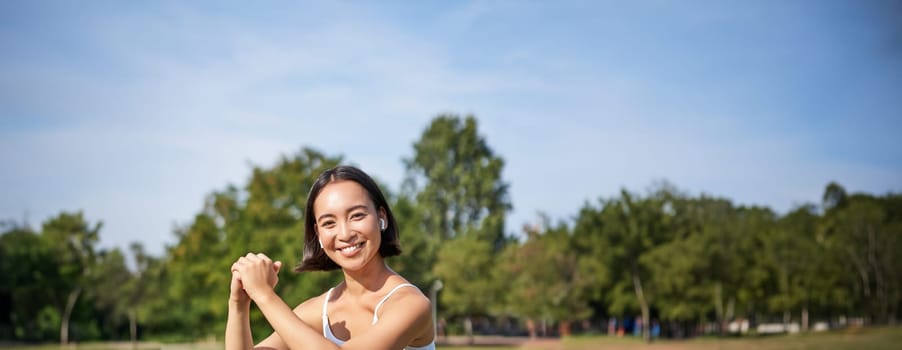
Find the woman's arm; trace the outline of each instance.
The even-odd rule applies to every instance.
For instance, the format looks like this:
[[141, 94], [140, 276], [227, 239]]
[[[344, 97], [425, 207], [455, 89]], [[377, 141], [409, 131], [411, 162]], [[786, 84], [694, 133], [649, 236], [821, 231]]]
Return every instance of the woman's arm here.
[[296, 313], [292, 311], [285, 302], [274, 293], [257, 294], [254, 300], [256, 304], [275, 331], [273, 337], [278, 337], [280, 342], [290, 349], [299, 350], [340, 349], [337, 345], [326, 339], [322, 334], [320, 330], [315, 329], [298, 317]]
[[291, 349], [299, 350], [342, 349], [383, 350], [394, 350], [403, 348], [415, 339], [421, 338], [424, 334], [433, 332], [431, 320], [431, 305], [428, 299], [416, 290], [396, 293], [383, 307], [386, 311], [381, 314], [378, 321], [370, 331], [355, 336], [340, 347], [323, 337], [320, 331], [314, 329], [297, 318], [283, 301], [274, 293], [262, 293], [253, 297], [255, 302], [281, 339]]
[[[322, 304], [320, 300], [324, 299], [324, 295], [312, 298], [294, 308], [293, 312], [303, 323], [312, 329], [316, 329], [321, 328], [321, 316], [320, 312]], [[276, 331], [256, 345], [255, 349], [260, 350], [288, 350], [289, 346], [284, 342], [277, 332]]]
[[[303, 321], [274, 291], [272, 287], [277, 279], [274, 275], [270, 260], [263, 255], [248, 254], [237, 263], [244, 289], [260, 309], [276, 333], [267, 340], [277, 335], [280, 343], [293, 350], [351, 349], [370, 350], [395, 350], [403, 348], [413, 341], [433, 332], [431, 320], [431, 305], [428, 299], [416, 290], [400, 291], [381, 307], [385, 310], [379, 317], [379, 321], [366, 333], [357, 335], [340, 347], [325, 338], [319, 331]], [[323, 296], [320, 304], [325, 301]]]
[[[239, 274], [242, 285], [249, 298], [254, 301], [272, 327], [275, 333], [260, 343], [258, 347], [271, 347], [280, 349], [284, 346], [289, 349], [299, 350], [338, 349], [338, 347], [301, 319], [313, 309], [310, 301], [304, 303], [294, 311], [277, 295], [273, 289], [278, 280], [273, 262], [263, 254], [247, 254], [235, 263], [235, 269]], [[247, 350], [227, 347], [226, 350]], [[312, 300], [325, 298], [321, 297]]]
[[[240, 258], [232, 266], [232, 276], [230, 290], [230, 296], [225, 338], [225, 350], [263, 350], [290, 350], [275, 332], [263, 340], [255, 348], [250, 327], [249, 316], [250, 304], [252, 299], [244, 288], [244, 284], [241, 278], [242, 260], [248, 256]], [[318, 298], [313, 298], [298, 306], [295, 310], [297, 317], [301, 318], [311, 313], [309, 305], [311, 301]], [[281, 262], [276, 262], [269, 265], [273, 275], [267, 282], [272, 289], [277, 282], [277, 274], [281, 267]]]
[[232, 276], [230, 286], [230, 295], [228, 307], [228, 316], [225, 335], [225, 350], [248, 350], [253, 349], [253, 345], [249, 322], [249, 316], [250, 298], [243, 289], [238, 273], [233, 265]]

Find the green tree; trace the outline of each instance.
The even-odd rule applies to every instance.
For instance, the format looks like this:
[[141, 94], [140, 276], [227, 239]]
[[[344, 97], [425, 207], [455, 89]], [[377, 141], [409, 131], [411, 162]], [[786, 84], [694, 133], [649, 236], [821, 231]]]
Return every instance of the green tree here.
[[767, 311], [768, 297], [774, 293], [774, 271], [769, 262], [773, 255], [766, 245], [769, 233], [776, 232], [779, 218], [769, 207], [737, 207], [734, 212], [737, 243], [733, 252], [737, 261], [732, 266], [738, 280], [734, 280], [736, 291], [736, 298], [740, 306], [738, 308], [748, 320], [755, 320], [758, 314]]
[[85, 293], [87, 298], [93, 301], [96, 308], [103, 317], [102, 323], [105, 333], [108, 337], [120, 338], [119, 330], [128, 320], [131, 307], [131, 300], [128, 295], [133, 276], [131, 272], [126, 265], [125, 255], [117, 248], [98, 252], [97, 257], [90, 283], [93, 287]]
[[[173, 325], [172, 313], [179, 311], [173, 309], [170, 277], [167, 272], [167, 267], [171, 259], [168, 250], [163, 257], [155, 257], [143, 252], [143, 248], [137, 248], [133, 243], [130, 247], [135, 264], [135, 277], [130, 285], [123, 288], [127, 295], [134, 300], [133, 309], [130, 313], [129, 332], [134, 342], [139, 336], [138, 324], [141, 324], [141, 338], [150, 338], [172, 340], [185, 340], [187, 332], [178, 328], [182, 323]], [[166, 249], [171, 250], [172, 246]], [[140, 253], [136, 250], [140, 249]]]
[[[776, 290], [771, 294], [767, 302], [771, 312], [782, 312], [784, 316], [784, 323], [789, 323], [791, 310], [801, 305], [805, 296], [807, 286], [800, 285], [808, 269], [807, 263], [811, 257], [812, 248], [806, 236], [813, 237], [814, 224], [816, 224], [816, 218], [805, 208], [799, 208], [780, 219], [780, 225], [774, 229], [767, 231], [762, 234], [763, 241], [764, 263], [768, 264], [772, 271], [776, 281]], [[804, 319], [806, 316], [806, 311], [802, 311]], [[802, 327], [807, 328], [804, 321]]]
[[894, 322], [900, 299], [899, 267], [902, 263], [897, 253], [902, 247], [900, 236], [902, 229], [899, 218], [898, 207], [891, 204], [899, 200], [893, 195], [882, 198], [861, 194], [844, 196], [842, 201], [829, 200], [835, 192], [845, 193], [840, 186], [831, 184], [824, 195], [826, 211], [821, 233], [826, 245], [842, 256], [846, 261], [848, 276], [854, 276], [854, 292], [860, 308], [864, 309], [879, 322]]
[[[494, 249], [491, 242], [479, 239], [474, 235], [463, 235], [445, 243], [437, 258], [439, 262], [434, 266], [435, 275], [440, 278], [444, 286], [440, 298], [442, 306], [452, 315], [461, 315], [467, 318], [473, 315], [487, 314], [493, 306], [499, 304], [495, 291], [497, 287], [491, 277], [491, 272], [494, 267], [493, 253]], [[467, 330], [468, 336], [473, 335]]]
[[79, 297], [86, 288], [91, 288], [90, 283], [95, 261], [95, 246], [99, 240], [100, 222], [92, 225], [85, 220], [82, 212], [70, 213], [63, 212], [57, 216], [49, 219], [43, 223], [41, 236], [50, 244], [52, 252], [58, 257], [61, 281], [65, 284], [63, 289], [67, 294], [61, 308], [60, 337], [61, 344], [67, 344], [69, 340], [69, 325], [73, 310]]
[[400, 256], [393, 257], [391, 262], [392, 268], [400, 273], [407, 279], [425, 291], [430, 287], [430, 282], [434, 280], [432, 268], [436, 259], [437, 249], [440, 243], [438, 235], [425, 233], [428, 232], [423, 226], [421, 207], [417, 206], [415, 201], [410, 196], [400, 195], [393, 200], [392, 209], [400, 228], [400, 239], [403, 252]]
[[744, 223], [740, 218], [736, 209], [729, 200], [702, 196], [697, 199], [684, 202], [686, 206], [676, 205], [676, 215], [686, 217], [690, 224], [688, 224], [690, 239], [686, 241], [698, 245], [701, 253], [695, 257], [698, 261], [697, 270], [701, 275], [695, 287], [702, 287], [694, 292], [695, 295], [703, 296], [708, 300], [718, 325], [718, 329], [723, 335], [726, 330], [726, 324], [734, 317], [737, 299], [744, 282], [744, 269], [752, 265], [744, 258], [748, 249], [747, 241], [751, 236], [742, 234], [741, 228]]
[[55, 301], [60, 299], [58, 291], [65, 287], [60, 277], [59, 261], [49, 245], [42, 237], [25, 226], [13, 225], [0, 236], [0, 339], [13, 340], [35, 341], [55, 338], [59, 331], [59, 311]]
[[91, 283], [93, 287], [86, 295], [93, 301], [99, 317], [103, 320], [104, 333], [107, 338], [124, 339], [124, 332], [128, 331], [128, 337], [134, 345], [137, 341], [138, 310], [144, 308], [146, 299], [154, 293], [151, 289], [158, 286], [151, 286], [151, 270], [158, 267], [159, 259], [148, 255], [140, 243], [131, 243], [129, 248], [134, 264], [131, 270], [126, 262], [126, 255], [118, 248], [102, 251], [97, 254], [97, 259]]
[[669, 217], [665, 210], [666, 198], [658, 196], [642, 198], [623, 190], [619, 198], [601, 201], [601, 208], [597, 209], [587, 204], [582, 208], [575, 224], [574, 231], [576, 235], [591, 237], [586, 240], [598, 244], [592, 251], [592, 257], [599, 260], [596, 264], [582, 264], [582, 266], [603, 266], [608, 285], [604, 286], [605, 293], [604, 298], [611, 313], [623, 315], [630, 310], [638, 310], [641, 314], [643, 325], [643, 336], [646, 340], [650, 339], [649, 329], [651, 296], [646, 289], [650, 273], [640, 259], [654, 247], [667, 239], [669, 235]]
[[404, 160], [407, 170], [405, 188], [408, 193], [415, 193], [415, 200], [422, 209], [423, 229], [447, 240], [463, 234], [475, 234], [494, 244], [504, 242], [504, 216], [511, 207], [508, 195], [508, 184], [502, 180], [503, 159], [495, 155], [483, 137], [478, 134], [477, 120], [472, 116], [462, 118], [452, 115], [441, 115], [433, 119], [414, 146], [414, 157]]
[[672, 240], [659, 245], [642, 257], [641, 263], [650, 269], [651, 275], [648, 285], [657, 292], [656, 306], [662, 319], [681, 321], [699, 320], [713, 310], [712, 293], [709, 280], [704, 272], [706, 265], [703, 258], [705, 245], [702, 241], [703, 236], [695, 234], [677, 236]]
[[464, 316], [488, 313], [488, 307], [498, 286], [490, 281], [494, 254], [500, 252], [507, 239], [504, 234], [504, 216], [511, 207], [508, 196], [508, 184], [501, 179], [504, 161], [493, 152], [483, 137], [478, 132], [477, 120], [472, 116], [441, 115], [433, 119], [414, 146], [414, 156], [404, 160], [407, 171], [402, 195], [412, 199], [417, 205], [407, 212], [414, 222], [404, 224], [409, 235], [418, 235], [426, 238], [420, 245], [424, 250], [421, 261], [428, 262], [430, 257], [437, 257], [432, 266], [433, 277], [442, 280], [445, 286], [441, 294], [442, 305], [453, 314]]
[[[499, 260], [495, 278], [508, 286], [508, 292], [503, 295], [506, 311], [529, 320], [545, 320], [558, 323], [560, 335], [568, 335], [570, 322], [576, 320], [585, 319], [592, 315], [586, 300], [579, 292], [585, 283], [580, 273], [578, 256], [574, 254], [573, 242], [570, 229], [563, 221], [551, 227], [550, 220], [547, 216], [542, 216], [542, 225], [524, 227], [526, 239], [523, 243], [510, 244], [506, 247]], [[536, 336], [536, 327], [528, 327], [532, 338]]]
[[144, 309], [149, 299], [153, 297], [152, 291], [155, 287], [160, 288], [153, 285], [158, 270], [159, 271], [161, 262], [159, 258], [149, 255], [142, 244], [137, 242], [133, 242], [128, 246], [134, 263], [134, 269], [131, 273], [132, 276], [122, 290], [123, 295], [120, 299], [124, 301], [127, 307], [127, 313], [129, 321], [129, 329], [130, 339], [134, 346], [138, 339], [138, 324], [139, 320], [147, 317], [139, 317], [139, 311]]

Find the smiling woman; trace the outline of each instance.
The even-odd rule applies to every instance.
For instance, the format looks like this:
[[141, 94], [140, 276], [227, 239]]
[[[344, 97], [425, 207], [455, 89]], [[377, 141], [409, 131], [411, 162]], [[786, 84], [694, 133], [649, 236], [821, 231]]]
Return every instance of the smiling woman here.
[[[342, 269], [345, 281], [321, 295], [302, 302], [292, 310], [274, 291], [282, 264], [272, 260], [262, 253], [249, 253], [233, 263], [228, 318], [225, 339], [226, 350], [270, 349], [431, 349], [435, 348], [430, 301], [414, 286], [386, 265], [384, 258], [401, 253], [398, 237], [398, 225], [380, 189], [368, 175], [355, 167], [341, 166], [326, 171], [317, 178], [308, 195], [305, 217], [305, 242], [304, 257], [294, 271], [300, 272]], [[248, 315], [251, 300], [255, 302], [275, 332], [255, 346], [252, 342]]]

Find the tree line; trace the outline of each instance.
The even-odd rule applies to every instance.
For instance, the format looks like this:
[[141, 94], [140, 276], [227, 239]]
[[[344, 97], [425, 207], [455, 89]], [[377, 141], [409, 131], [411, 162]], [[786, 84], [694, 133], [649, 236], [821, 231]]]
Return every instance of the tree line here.
[[[729, 321], [796, 322], [805, 330], [813, 320], [836, 322], [840, 317], [857, 317], [869, 323], [894, 324], [902, 296], [902, 195], [847, 193], [838, 183], [827, 184], [821, 203], [802, 205], [781, 216], [768, 207], [736, 205], [726, 198], [687, 194], [670, 183], [658, 183], [642, 194], [624, 189], [616, 196], [588, 200], [572, 218], [554, 220], [545, 216], [517, 230], [506, 226], [505, 215], [512, 209], [506, 181], [501, 177], [505, 161], [493, 152], [473, 116], [441, 115], [433, 119], [413, 146], [413, 155], [404, 159], [405, 179], [396, 189], [382, 183], [400, 224], [403, 255], [388, 259], [389, 265], [429, 294], [437, 293], [438, 314], [452, 332], [461, 332], [479, 319], [477, 331], [502, 333], [527, 331], [535, 335], [538, 323], [566, 335], [574, 325], [583, 331], [603, 330], [609, 319], [639, 318], [644, 325], [663, 324], [669, 336], [691, 335], [698, 324], [714, 325], [714, 332], [725, 332]], [[102, 224], [88, 222], [81, 212], [63, 212], [44, 221], [39, 230], [7, 220], [0, 236], [0, 341], [171, 340], [221, 339], [225, 325], [231, 261], [249, 251], [258, 251], [289, 264], [299, 261], [303, 250], [303, 216], [307, 193], [319, 172], [349, 161], [306, 146], [270, 168], [254, 167], [246, 185], [230, 185], [207, 195], [204, 205], [189, 223], [175, 230], [176, 240], [161, 256], [148, 255], [140, 244], [104, 250], [97, 247]], [[291, 304], [321, 293], [341, 281], [340, 272], [302, 273], [282, 272], [276, 292]], [[258, 311], [250, 316], [255, 336], [262, 337], [272, 331]], [[647, 325], [642, 334], [650, 338]]]

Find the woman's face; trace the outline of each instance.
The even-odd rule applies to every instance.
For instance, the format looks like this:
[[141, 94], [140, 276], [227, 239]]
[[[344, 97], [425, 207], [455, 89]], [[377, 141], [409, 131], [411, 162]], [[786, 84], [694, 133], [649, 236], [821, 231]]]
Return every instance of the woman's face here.
[[330, 183], [323, 188], [313, 203], [313, 209], [317, 235], [327, 255], [342, 268], [348, 270], [358, 270], [364, 266], [377, 255], [381, 244], [380, 217], [384, 219], [384, 213], [377, 210], [364, 187], [354, 181], [343, 180]]

